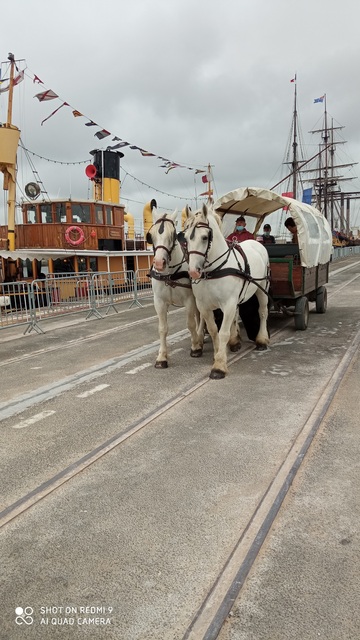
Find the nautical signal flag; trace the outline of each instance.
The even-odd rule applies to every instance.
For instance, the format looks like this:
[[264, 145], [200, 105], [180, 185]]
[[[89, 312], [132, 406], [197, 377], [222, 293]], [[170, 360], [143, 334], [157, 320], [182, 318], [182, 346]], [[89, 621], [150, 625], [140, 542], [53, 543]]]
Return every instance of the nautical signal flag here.
[[97, 132], [93, 135], [99, 139], [102, 139], [110, 135], [111, 135], [110, 132], [104, 129], [102, 130]]
[[208, 183], [208, 179], [207, 175], [203, 175], [201, 178], [203, 183]]
[[58, 98], [59, 97], [56, 93], [51, 90], [48, 90], [41, 93], [35, 95], [34, 97], [37, 97], [39, 101], [46, 101]]
[[[285, 192], [281, 194], [282, 196], [290, 198], [293, 198], [294, 194], [293, 192]], [[289, 209], [289, 205], [283, 207], [283, 210], [286, 211]]]
[[314, 99], [314, 103], [322, 103], [324, 101], [325, 95], [324, 93], [324, 95], [318, 98]]
[[312, 188], [308, 188], [303, 190], [302, 202], [307, 204], [311, 205], [312, 199]]
[[295, 77], [290, 80], [291, 83], [296, 82], [296, 74]]

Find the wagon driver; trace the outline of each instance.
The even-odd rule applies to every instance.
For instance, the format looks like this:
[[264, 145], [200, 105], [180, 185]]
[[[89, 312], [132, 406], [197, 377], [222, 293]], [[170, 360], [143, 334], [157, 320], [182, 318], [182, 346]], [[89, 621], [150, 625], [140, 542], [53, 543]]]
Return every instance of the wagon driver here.
[[245, 240], [254, 239], [254, 235], [246, 229], [246, 221], [244, 216], [239, 216], [236, 221], [235, 230], [227, 237], [227, 241], [239, 243]]

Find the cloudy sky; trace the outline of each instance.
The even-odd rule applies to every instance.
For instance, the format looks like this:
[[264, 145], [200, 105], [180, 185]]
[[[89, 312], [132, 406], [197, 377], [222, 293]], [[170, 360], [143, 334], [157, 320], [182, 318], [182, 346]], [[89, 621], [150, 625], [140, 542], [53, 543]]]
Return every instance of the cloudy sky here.
[[[30, 154], [30, 158], [51, 197], [87, 198], [91, 184], [84, 174], [85, 164], [56, 164], [47, 160], [69, 163], [89, 160], [89, 150], [108, 147], [114, 136], [185, 167], [171, 170], [167, 175], [158, 157], [147, 158], [126, 146], [121, 164], [122, 189], [121, 200], [136, 218], [140, 218], [144, 203], [155, 197], [160, 209], [182, 209], [186, 202], [194, 207], [194, 197], [205, 190], [200, 176], [186, 167], [205, 169], [209, 162], [212, 166], [215, 198], [239, 186], [259, 186], [270, 188], [288, 173], [283, 164], [292, 119], [294, 84], [289, 81], [297, 74], [298, 108], [306, 159], [318, 151], [318, 139], [309, 131], [321, 127], [324, 105], [313, 100], [326, 93], [328, 114], [336, 126], [343, 125], [342, 138], [348, 142], [339, 149], [339, 162], [358, 162], [360, 158], [359, 80], [360, 42], [359, 36], [360, 6], [355, 0], [224, 0], [66, 0], [56, 3], [45, 0], [19, 0], [3, 24], [0, 57], [5, 62], [9, 51], [25, 62], [27, 79], [15, 89], [13, 121], [20, 127], [23, 145], [46, 161]], [[20, 162], [18, 180], [21, 187], [35, 179], [28, 164]], [[60, 99], [41, 103], [33, 96], [43, 89], [52, 89]], [[359, 202], [352, 202], [352, 226], [360, 225]], [[343, 191], [360, 190], [360, 177], [343, 184]], [[5, 92], [0, 98], [0, 121], [6, 120], [7, 96]], [[72, 107], [65, 107], [41, 126], [41, 121], [65, 101]], [[93, 134], [103, 127], [114, 135], [99, 141]], [[344, 169], [342, 175], [360, 176], [360, 166]], [[71, 109], [78, 109], [85, 117], [74, 118]], [[43, 81], [43, 86], [32, 83], [35, 74]], [[96, 122], [100, 127], [85, 127], [89, 120]]]

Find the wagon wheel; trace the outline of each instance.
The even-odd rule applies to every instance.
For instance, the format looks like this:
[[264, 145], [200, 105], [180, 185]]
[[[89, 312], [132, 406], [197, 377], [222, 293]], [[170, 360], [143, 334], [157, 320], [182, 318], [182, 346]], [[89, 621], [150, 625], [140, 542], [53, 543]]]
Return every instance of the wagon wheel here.
[[308, 325], [309, 313], [309, 303], [307, 298], [308, 297], [304, 296], [297, 299], [295, 305], [295, 313], [294, 317], [295, 325], [296, 330], [302, 330], [300, 331], [306, 330]]
[[319, 313], [325, 313], [327, 308], [327, 292], [326, 288], [327, 287], [321, 286], [316, 290], [316, 312]]

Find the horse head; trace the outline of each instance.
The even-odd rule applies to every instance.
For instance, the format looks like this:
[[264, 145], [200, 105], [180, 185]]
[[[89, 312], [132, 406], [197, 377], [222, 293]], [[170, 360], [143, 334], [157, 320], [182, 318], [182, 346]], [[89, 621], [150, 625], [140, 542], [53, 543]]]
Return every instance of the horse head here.
[[186, 220], [184, 232], [184, 238], [187, 245], [187, 250], [189, 265], [189, 274], [192, 279], [196, 279], [200, 278], [208, 261], [208, 255], [213, 241], [214, 235], [223, 237], [220, 230], [221, 224], [221, 219], [213, 210], [204, 203], [201, 209], [191, 213], [186, 207]]
[[171, 214], [167, 213], [161, 214], [155, 209], [153, 209], [153, 224], [149, 230], [146, 237], [147, 243], [153, 246], [154, 255], [153, 264], [156, 271], [163, 272], [169, 265], [176, 242], [177, 239], [176, 234], [177, 210]]

